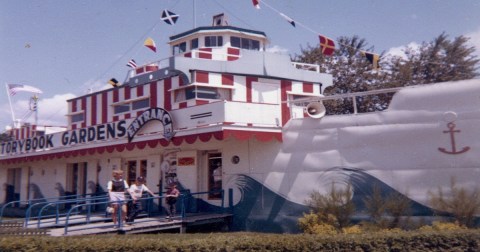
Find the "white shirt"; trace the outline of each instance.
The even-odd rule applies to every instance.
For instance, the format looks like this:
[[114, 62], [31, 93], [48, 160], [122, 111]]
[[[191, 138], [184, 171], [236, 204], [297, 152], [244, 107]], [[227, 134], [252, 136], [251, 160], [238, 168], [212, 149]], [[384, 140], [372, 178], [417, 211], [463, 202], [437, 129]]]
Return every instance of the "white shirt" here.
[[141, 198], [142, 197], [142, 193], [149, 190], [147, 186], [146, 185], [142, 185], [138, 186], [136, 184], [132, 184], [129, 189], [133, 197], [137, 198]]

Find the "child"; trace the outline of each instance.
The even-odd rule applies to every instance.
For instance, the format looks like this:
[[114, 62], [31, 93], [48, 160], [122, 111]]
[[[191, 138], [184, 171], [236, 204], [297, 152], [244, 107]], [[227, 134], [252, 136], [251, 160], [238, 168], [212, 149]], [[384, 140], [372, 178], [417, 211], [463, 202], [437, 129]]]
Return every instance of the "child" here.
[[174, 183], [172, 184], [171, 184], [167, 190], [166, 195], [166, 202], [168, 206], [167, 209], [167, 218], [170, 222], [171, 221], [174, 216], [176, 212], [176, 206], [177, 198], [179, 197], [180, 193], [178, 189], [176, 188], [176, 184]]
[[132, 195], [133, 201], [130, 208], [129, 209], [129, 213], [127, 219], [127, 223], [132, 223], [136, 217], [142, 210], [142, 205], [140, 200], [142, 197], [143, 192], [148, 192], [152, 197], [155, 196], [153, 192], [149, 190], [147, 186], [143, 183], [145, 183], [145, 178], [141, 176], [136, 179], [136, 181], [134, 185], [133, 183], [130, 187], [130, 194]]
[[[117, 222], [122, 222], [117, 219], [119, 205], [121, 205], [121, 220], [125, 220], [127, 209], [125, 202], [125, 194], [126, 192], [130, 193], [127, 182], [123, 178], [123, 170], [113, 170], [113, 179], [108, 182], [107, 187], [109, 196], [113, 209], [112, 215], [112, 219], [114, 224], [114, 228], [118, 227]], [[130, 194], [134, 200], [136, 198]]]

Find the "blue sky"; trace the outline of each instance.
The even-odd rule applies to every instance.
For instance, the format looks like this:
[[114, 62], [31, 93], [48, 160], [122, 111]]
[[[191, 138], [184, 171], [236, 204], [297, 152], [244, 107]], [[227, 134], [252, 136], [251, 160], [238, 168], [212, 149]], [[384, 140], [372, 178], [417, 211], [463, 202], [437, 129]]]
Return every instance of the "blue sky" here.
[[[231, 25], [265, 32], [270, 40], [270, 50], [293, 55], [300, 52], [301, 47], [318, 45], [318, 33], [333, 38], [357, 35], [367, 40], [376, 53], [398, 51], [404, 46], [429, 41], [445, 31], [451, 38], [462, 35], [471, 37], [471, 43], [480, 53], [480, 0], [336, 0], [332, 1], [314, 0], [270, 0], [260, 1], [261, 10], [254, 9], [251, 0], [69, 0], [0, 0], [0, 82], [3, 88], [0, 92], [0, 132], [13, 121], [4, 84], [11, 83], [31, 85], [43, 91], [39, 106], [39, 124], [54, 125], [65, 125], [66, 99], [85, 94], [90, 89], [97, 91], [105, 87], [108, 80], [113, 77], [123, 82], [128, 69], [125, 65], [132, 57], [140, 64], [169, 57], [167, 43], [169, 36], [200, 26], [211, 25], [211, 16], [225, 12]], [[29, 93], [18, 93], [13, 98], [16, 118], [21, 117], [26, 112]], [[181, 16], [172, 27], [160, 20], [160, 14], [165, 8]], [[153, 38], [157, 45], [157, 54], [142, 45], [147, 36]], [[280, 16], [279, 11], [297, 22], [297, 27], [293, 27]], [[33, 123], [33, 116], [28, 120]]]

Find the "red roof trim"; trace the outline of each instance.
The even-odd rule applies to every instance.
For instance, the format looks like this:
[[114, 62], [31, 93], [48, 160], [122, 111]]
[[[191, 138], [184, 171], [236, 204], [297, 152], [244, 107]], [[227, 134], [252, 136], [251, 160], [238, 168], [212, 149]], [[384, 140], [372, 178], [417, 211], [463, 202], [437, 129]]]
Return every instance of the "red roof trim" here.
[[188, 144], [192, 144], [199, 140], [202, 142], [207, 142], [213, 139], [221, 141], [230, 137], [233, 137], [238, 140], [243, 141], [253, 138], [261, 142], [266, 142], [276, 140], [282, 143], [282, 134], [279, 132], [264, 132], [252, 131], [230, 130], [224, 130], [222, 131], [210, 132], [184, 136], [174, 137], [171, 142], [164, 139], [152, 140], [144, 141], [140, 142], [96, 147], [87, 149], [75, 150], [71, 150], [62, 152], [46, 154], [28, 157], [20, 157], [1, 160], [0, 163], [9, 164], [11, 163], [57, 159], [98, 154], [109, 153], [118, 152], [122, 152], [126, 150], [131, 151], [137, 148], [142, 151], [147, 146], [150, 148], [156, 148], [159, 144], [164, 147], [168, 146], [171, 143], [176, 146], [180, 145], [184, 142]]

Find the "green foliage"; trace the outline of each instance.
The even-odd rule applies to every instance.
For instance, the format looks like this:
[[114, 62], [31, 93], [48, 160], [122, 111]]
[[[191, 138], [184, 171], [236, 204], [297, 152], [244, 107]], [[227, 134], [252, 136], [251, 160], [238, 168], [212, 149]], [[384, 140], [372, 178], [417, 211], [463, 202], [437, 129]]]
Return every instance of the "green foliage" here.
[[479, 74], [477, 73], [479, 60], [474, 53], [476, 48], [467, 46], [468, 38], [461, 36], [457, 37], [452, 40], [448, 40], [448, 35], [443, 33], [428, 43], [424, 42], [417, 48], [409, 47], [405, 50], [406, 58], [396, 57], [389, 62], [389, 67], [392, 72], [392, 83], [397, 86], [414, 85], [449, 81], [469, 79], [475, 78]]
[[[371, 196], [368, 196], [363, 199], [364, 204], [371, 219], [379, 228], [398, 228], [402, 224], [406, 225], [411, 210], [411, 206], [409, 198], [399, 193], [395, 192], [385, 196], [381, 192], [379, 187], [375, 184], [372, 187], [372, 192]], [[402, 223], [399, 221], [403, 218], [404, 219]]]
[[452, 231], [398, 232], [394, 231], [369, 234], [361, 233], [334, 235], [314, 235], [298, 234], [294, 235], [284, 234], [270, 234], [241, 232], [237, 233], [185, 234], [121, 235], [106, 235], [71, 237], [17, 237], [13, 239], [9, 237], [0, 237], [0, 251], [4, 252], [49, 251], [64, 251], [68, 252], [79, 251], [134, 251], [138, 252], [149, 251], [175, 251], [179, 252], [188, 251], [288, 251], [480, 251], [480, 232], [476, 230], [456, 230]]
[[358, 225], [355, 225], [351, 226], [342, 228], [342, 233], [345, 234], [361, 234], [363, 232], [362, 228]]
[[325, 195], [317, 191], [312, 192], [309, 199], [306, 203], [318, 217], [318, 224], [327, 224], [335, 227], [340, 230], [340, 229], [349, 225], [351, 217], [355, 210], [355, 206], [352, 200], [353, 192], [351, 185], [349, 184], [343, 189], [336, 188], [335, 183], [332, 183], [330, 191]]
[[0, 133], [0, 142], [5, 142], [12, 141], [13, 139], [13, 137], [6, 133]]
[[432, 225], [423, 226], [419, 228], [419, 230], [424, 231], [451, 231], [466, 230], [466, 227], [464, 226], [459, 225], [458, 223], [444, 222], [434, 221], [432, 224]]
[[480, 191], [478, 187], [468, 190], [466, 188], [457, 186], [456, 183], [455, 178], [452, 177], [449, 190], [446, 194], [440, 186], [436, 192], [429, 192], [431, 206], [437, 210], [437, 215], [443, 215], [447, 213], [452, 214], [455, 220], [461, 225], [469, 227], [473, 226], [476, 215], [480, 214]]
[[[320, 65], [320, 72], [332, 74], [333, 78], [333, 86], [326, 89], [324, 93], [328, 95], [340, 94], [388, 88], [467, 79], [471, 79], [479, 76], [478, 69], [479, 60], [475, 53], [475, 48], [467, 45], [469, 38], [461, 36], [449, 40], [447, 34], [443, 33], [429, 42], [424, 42], [418, 47], [407, 47], [404, 51], [406, 57], [394, 56], [385, 57], [384, 53], [380, 53], [380, 64], [381, 70], [373, 70], [371, 64], [361, 55], [361, 51], [375, 52], [373, 46], [369, 46], [366, 40], [357, 36], [347, 37], [338, 37], [337, 42], [338, 46], [333, 56], [324, 56], [321, 52], [319, 46], [302, 48], [300, 54], [291, 58], [294, 61]], [[356, 100], [358, 112], [371, 112], [386, 109], [393, 94], [379, 94], [360, 97]], [[353, 114], [353, 100], [348, 98], [324, 102], [328, 114]]]
[[304, 233], [311, 234], [327, 234], [332, 235], [337, 234], [337, 230], [336, 229], [333, 225], [327, 224], [332, 222], [335, 223], [336, 221], [333, 216], [330, 216], [331, 220], [324, 221], [323, 216], [316, 213], [311, 212], [308, 214], [304, 214], [302, 218], [299, 219], [298, 224], [300, 228]]

